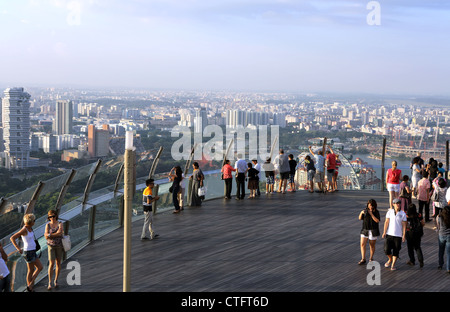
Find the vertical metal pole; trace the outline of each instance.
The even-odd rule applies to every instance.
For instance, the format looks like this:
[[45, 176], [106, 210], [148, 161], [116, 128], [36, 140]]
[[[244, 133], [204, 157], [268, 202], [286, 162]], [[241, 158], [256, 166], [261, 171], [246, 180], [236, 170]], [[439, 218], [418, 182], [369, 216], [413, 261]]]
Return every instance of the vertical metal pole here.
[[448, 182], [448, 178], [449, 164], [449, 142], [447, 139], [446, 144], [446, 174], [445, 178]]
[[124, 170], [124, 244], [123, 281], [123, 292], [129, 292], [130, 290], [131, 257], [131, 229], [132, 207], [132, 203], [134, 191], [133, 189], [134, 185], [134, 172], [135, 152], [131, 150], [126, 149], [125, 152], [124, 163], [125, 161]]
[[[155, 184], [153, 190], [153, 196], [158, 196], [159, 189], [159, 185], [157, 184]], [[153, 215], [156, 214], [157, 208], [157, 201], [154, 201], [152, 204], [152, 213]]]
[[88, 228], [89, 236], [89, 240], [90, 242], [94, 241], [95, 235], [95, 223], [96, 211], [96, 207], [95, 205], [90, 208], [90, 214]]
[[385, 189], [385, 184], [384, 186], [385, 180], [385, 161], [386, 143], [386, 139], [384, 136], [383, 141], [382, 157], [381, 164], [381, 191], [384, 191]]

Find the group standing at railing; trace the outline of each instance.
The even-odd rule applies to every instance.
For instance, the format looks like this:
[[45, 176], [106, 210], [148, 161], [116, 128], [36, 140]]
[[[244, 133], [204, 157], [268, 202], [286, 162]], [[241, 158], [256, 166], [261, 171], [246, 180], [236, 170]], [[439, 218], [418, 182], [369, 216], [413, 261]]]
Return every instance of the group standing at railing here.
[[[237, 186], [236, 199], [241, 201], [245, 196], [245, 182], [248, 181], [247, 187], [250, 192], [249, 198], [254, 198], [260, 194], [259, 183], [261, 179], [261, 172], [264, 171], [266, 182], [266, 194], [271, 194], [275, 192], [285, 194], [289, 188], [292, 193], [296, 191], [295, 175], [299, 164], [294, 158], [292, 154], [286, 155], [282, 148], [274, 159], [268, 158], [261, 166], [256, 158], [247, 163], [240, 154], [233, 168], [229, 160], [225, 160], [224, 165], [221, 170], [225, 186], [225, 199], [231, 199], [231, 194], [233, 181], [233, 177], [232, 173], [235, 172], [236, 188]], [[326, 159], [321, 151], [315, 154], [310, 147], [310, 151], [314, 158], [314, 161], [308, 154], [304, 159], [303, 166], [307, 172], [307, 177], [309, 192], [314, 193], [314, 182], [317, 183], [318, 189], [316, 192], [324, 193], [337, 191], [337, 183], [338, 169], [341, 164], [338, 157], [329, 146]], [[327, 186], [325, 183], [325, 176], [324, 171], [326, 167], [327, 173]]]
[[[16, 249], [18, 253], [22, 255], [25, 260], [27, 265], [26, 286], [27, 292], [33, 292], [34, 284], [37, 277], [44, 268], [40, 260], [41, 254], [41, 247], [34, 233], [33, 227], [35, 223], [35, 214], [29, 213], [24, 215], [23, 220], [24, 225], [19, 231], [12, 235], [10, 239], [12, 244]], [[48, 249], [48, 258], [49, 262], [48, 271], [48, 290], [58, 286], [58, 279], [61, 269], [61, 265], [64, 251], [62, 241], [64, 235], [62, 223], [58, 221], [57, 211], [51, 209], [47, 214], [48, 222], [45, 227], [45, 236]], [[8, 257], [0, 244], [0, 249], [2, 256], [0, 260], [0, 292], [8, 292], [11, 288], [11, 275], [6, 264]], [[24, 247], [20, 247], [17, 241], [21, 237]]]
[[[445, 179], [445, 172], [440, 164], [434, 159], [430, 158], [428, 164], [425, 164], [419, 153], [411, 162], [412, 176], [412, 185], [409, 184], [409, 175], [402, 175], [401, 170], [397, 168], [397, 162], [392, 160], [392, 167], [386, 172], [386, 184], [389, 195], [389, 207], [385, 219], [382, 237], [385, 238], [384, 251], [388, 259], [384, 266], [393, 270], [397, 269], [396, 265], [402, 243], [406, 241], [409, 259], [406, 263], [411, 266], [415, 265], [415, 252], [421, 268], [424, 266], [424, 257], [421, 247], [421, 239], [423, 235], [423, 228], [426, 222], [431, 222], [433, 218], [436, 225], [432, 228], [438, 232], [438, 269], [443, 269], [445, 253], [447, 258], [446, 271], [450, 274], [450, 190]], [[366, 209], [359, 214], [359, 219], [363, 221], [360, 242], [362, 256], [359, 264], [366, 264], [366, 246], [369, 241], [370, 256], [369, 261], [373, 260], [376, 240], [380, 235], [379, 225], [380, 221], [380, 214], [375, 200], [372, 199], [368, 201]], [[419, 207], [419, 212], [415, 204], [412, 199], [417, 199]], [[433, 208], [433, 214], [430, 219], [430, 203]]]

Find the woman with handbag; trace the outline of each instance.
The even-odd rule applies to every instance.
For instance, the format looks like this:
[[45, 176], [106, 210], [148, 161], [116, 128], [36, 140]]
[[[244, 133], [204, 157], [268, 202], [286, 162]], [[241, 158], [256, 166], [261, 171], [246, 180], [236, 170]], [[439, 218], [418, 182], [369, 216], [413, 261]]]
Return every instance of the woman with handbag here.
[[46, 224], [44, 237], [47, 239], [49, 267], [48, 268], [48, 276], [49, 280], [47, 289], [51, 290], [52, 287], [51, 284], [53, 276], [53, 271], [55, 271], [54, 284], [54, 288], [58, 287], [58, 279], [61, 269], [61, 265], [64, 251], [62, 242], [63, 234], [64, 236], [62, 223], [58, 221], [57, 212], [54, 210], [48, 210], [48, 217], [49, 222]]
[[433, 196], [434, 194], [435, 198], [431, 199], [433, 200], [434, 208], [434, 212], [432, 218], [435, 218], [435, 222], [436, 226], [435, 225], [434, 229], [437, 229], [438, 224], [438, 216], [444, 207], [447, 206], [446, 194], [447, 192], [447, 182], [442, 178], [441, 178], [437, 181], [438, 182], [433, 184], [434, 188]]
[[203, 185], [204, 176], [202, 171], [199, 167], [199, 166], [198, 162], [194, 162], [193, 165], [193, 173], [191, 177], [190, 178], [192, 181], [191, 195], [191, 199], [190, 206], [201, 206], [202, 200], [202, 199], [199, 195], [199, 189], [204, 186]]
[[401, 209], [406, 212], [408, 208], [411, 203], [412, 193], [409, 183], [409, 177], [408, 175], [404, 175], [401, 183], [400, 184], [400, 192], [399, 197], [401, 201]]
[[[27, 274], [26, 278], [27, 282], [27, 291], [33, 292], [34, 282], [38, 275], [42, 271], [43, 267], [37, 254], [37, 252], [40, 248], [39, 244], [34, 234], [32, 227], [35, 223], [35, 218], [34, 214], [26, 214], [23, 219], [24, 227], [16, 233], [12, 235], [10, 239], [13, 245], [17, 250], [24, 257], [27, 264]], [[25, 247], [21, 248], [18, 246], [16, 240], [21, 237], [23, 241]]]

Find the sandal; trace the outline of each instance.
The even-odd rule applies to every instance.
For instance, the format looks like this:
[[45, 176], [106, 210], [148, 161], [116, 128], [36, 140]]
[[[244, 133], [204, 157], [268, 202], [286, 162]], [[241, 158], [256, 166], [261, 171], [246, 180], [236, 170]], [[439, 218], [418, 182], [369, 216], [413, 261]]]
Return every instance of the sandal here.
[[358, 264], [359, 265], [365, 264], [367, 262], [365, 261], [367, 260], [363, 259], [359, 261]]
[[386, 262], [384, 266], [387, 268], [391, 265], [391, 262], [389, 261], [387, 262]]

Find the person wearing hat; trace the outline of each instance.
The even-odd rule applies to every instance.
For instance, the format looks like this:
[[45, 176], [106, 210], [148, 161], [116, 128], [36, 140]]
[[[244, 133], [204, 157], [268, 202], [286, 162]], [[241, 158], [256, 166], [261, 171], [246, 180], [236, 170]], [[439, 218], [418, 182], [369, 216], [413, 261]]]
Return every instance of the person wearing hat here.
[[384, 226], [384, 231], [382, 237], [385, 238], [385, 253], [388, 257], [388, 261], [384, 264], [386, 268], [391, 267], [391, 270], [396, 270], [396, 262], [399, 257], [399, 251], [400, 251], [402, 242], [405, 242], [406, 237], [406, 233], [407, 217], [405, 212], [401, 210], [401, 203], [400, 199], [396, 198], [392, 200], [394, 207], [393, 209], [389, 209], [386, 215]]

